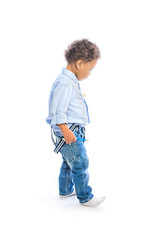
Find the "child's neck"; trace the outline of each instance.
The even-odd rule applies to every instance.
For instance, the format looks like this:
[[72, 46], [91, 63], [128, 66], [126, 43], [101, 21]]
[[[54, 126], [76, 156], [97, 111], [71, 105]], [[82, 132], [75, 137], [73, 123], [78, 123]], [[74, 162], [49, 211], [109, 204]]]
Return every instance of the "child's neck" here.
[[75, 70], [77, 70], [75, 66], [75, 64], [68, 64], [66, 68], [67, 69], [72, 72], [76, 75], [77, 75], [77, 71]]

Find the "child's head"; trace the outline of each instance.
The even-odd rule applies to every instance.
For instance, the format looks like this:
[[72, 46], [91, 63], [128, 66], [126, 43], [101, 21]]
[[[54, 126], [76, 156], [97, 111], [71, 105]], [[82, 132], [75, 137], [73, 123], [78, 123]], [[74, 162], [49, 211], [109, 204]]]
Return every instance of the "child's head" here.
[[68, 64], [67, 67], [67, 69], [71, 70], [77, 77], [80, 80], [82, 80], [88, 77], [90, 73], [90, 72], [95, 66], [97, 62], [97, 61], [100, 57], [100, 51], [98, 47], [93, 43], [86, 39], [81, 39], [83, 40], [78, 40], [73, 42], [68, 48], [65, 52], [65, 57]]

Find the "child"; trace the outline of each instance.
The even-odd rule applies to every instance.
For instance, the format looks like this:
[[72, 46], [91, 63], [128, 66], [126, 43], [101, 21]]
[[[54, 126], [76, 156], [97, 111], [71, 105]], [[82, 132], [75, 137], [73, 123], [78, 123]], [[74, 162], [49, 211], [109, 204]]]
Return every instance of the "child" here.
[[[52, 86], [49, 99], [49, 115], [46, 120], [51, 127], [56, 137], [56, 146], [63, 137], [65, 141], [65, 143], [60, 150], [63, 160], [59, 177], [59, 194], [61, 198], [69, 197], [75, 195], [77, 195], [81, 205], [91, 207], [97, 206], [104, 201], [105, 197], [97, 198], [92, 194], [92, 188], [88, 185], [89, 179], [88, 169], [89, 161], [84, 144], [85, 134], [85, 125], [90, 122], [89, 118], [88, 107], [82, 95], [79, 82], [87, 78], [90, 74], [91, 70], [95, 67], [97, 62], [100, 57], [100, 52], [97, 46], [93, 43], [86, 39], [81, 39], [83, 40], [74, 41], [65, 52], [65, 56], [67, 63], [67, 67], [62, 70], [62, 72], [58, 77]], [[78, 125], [73, 132], [69, 129], [75, 122]], [[74, 190], [73, 185], [75, 185], [76, 193]]]

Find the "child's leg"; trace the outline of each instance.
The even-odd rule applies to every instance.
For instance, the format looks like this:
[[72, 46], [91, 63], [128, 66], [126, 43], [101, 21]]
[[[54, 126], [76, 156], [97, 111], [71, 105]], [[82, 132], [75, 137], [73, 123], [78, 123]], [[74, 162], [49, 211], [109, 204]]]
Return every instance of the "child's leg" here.
[[76, 141], [78, 142], [73, 142], [71, 145], [67, 144], [64, 145], [61, 150], [61, 153], [63, 157], [66, 161], [68, 165], [72, 171], [72, 175], [75, 185], [76, 193], [80, 203], [84, 203], [87, 202], [93, 198], [92, 190], [90, 186], [88, 185], [89, 179], [88, 169], [89, 161], [84, 144], [82, 141]]
[[59, 181], [59, 194], [63, 196], [70, 194], [73, 192], [73, 188], [72, 173], [70, 168], [65, 159], [65, 158], [62, 157], [63, 159], [62, 165], [60, 170]]
[[72, 174], [75, 184], [76, 191], [78, 199], [79, 199], [80, 203], [84, 203], [87, 202], [93, 198], [92, 189], [88, 184], [89, 182], [89, 172], [88, 174], [89, 161], [84, 144], [83, 142], [76, 142], [72, 144], [72, 148], [74, 152], [75, 156], [75, 160], [71, 163]]

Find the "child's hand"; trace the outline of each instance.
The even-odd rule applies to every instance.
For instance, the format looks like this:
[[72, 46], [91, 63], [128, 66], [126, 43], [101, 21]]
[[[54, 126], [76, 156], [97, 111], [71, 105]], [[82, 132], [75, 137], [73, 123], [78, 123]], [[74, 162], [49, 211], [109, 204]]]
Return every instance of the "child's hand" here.
[[63, 123], [65, 124], [57, 124], [57, 125], [61, 130], [64, 136], [64, 138], [66, 142], [66, 144], [70, 144], [75, 141], [76, 141], [76, 138], [73, 132], [68, 128], [67, 124]]
[[76, 141], [76, 138], [74, 134], [71, 130], [69, 130], [64, 133], [64, 138], [66, 142], [66, 144], [71, 144], [71, 143]]

